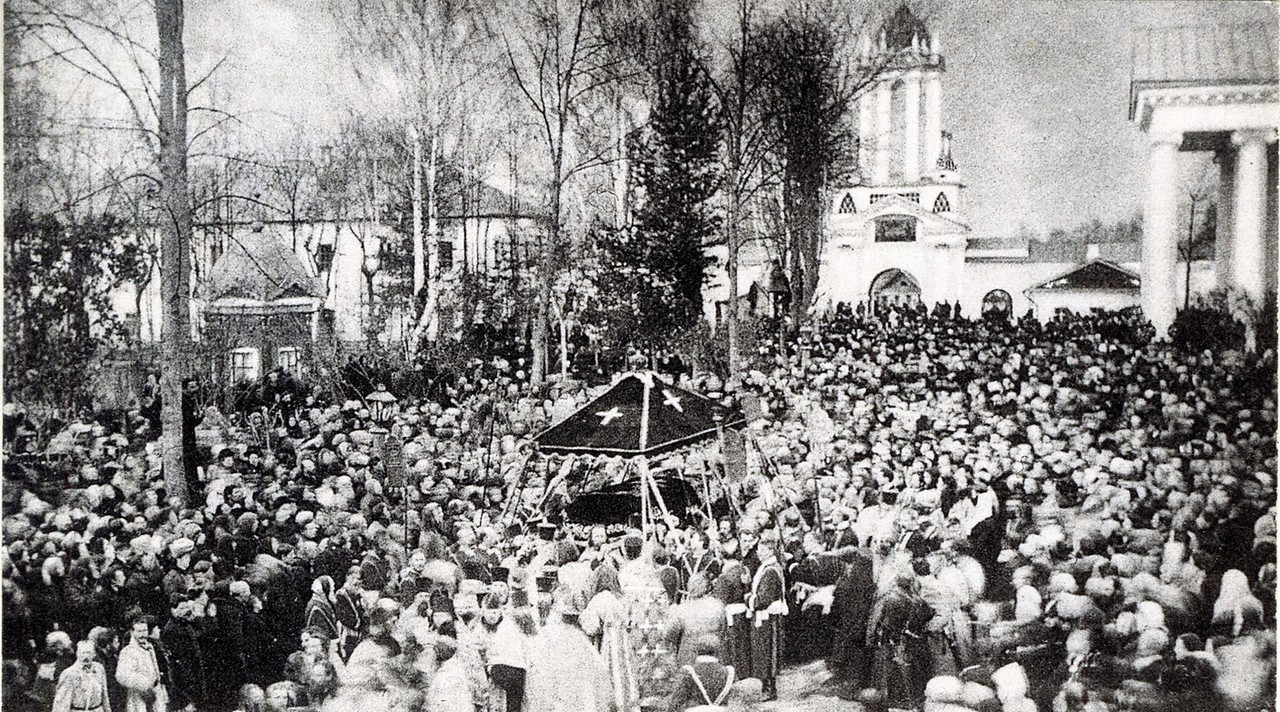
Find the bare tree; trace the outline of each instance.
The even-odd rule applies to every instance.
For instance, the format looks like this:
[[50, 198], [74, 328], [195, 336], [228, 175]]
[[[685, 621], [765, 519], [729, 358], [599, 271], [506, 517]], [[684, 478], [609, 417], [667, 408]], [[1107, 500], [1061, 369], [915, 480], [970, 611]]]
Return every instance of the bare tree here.
[[531, 381], [536, 386], [544, 381], [547, 368], [548, 309], [556, 271], [565, 254], [564, 221], [567, 186], [577, 174], [609, 163], [612, 145], [597, 151], [582, 151], [578, 133], [589, 112], [589, 98], [613, 79], [610, 69], [617, 61], [599, 30], [600, 24], [591, 0], [535, 0], [524, 7], [505, 26], [521, 29], [519, 34], [504, 31], [502, 37], [510, 77], [537, 125], [547, 167], [545, 193], [548, 206], [547, 229], [540, 246], [537, 268], [537, 302], [533, 316]]
[[721, 107], [723, 138], [721, 157], [724, 164], [722, 190], [727, 204], [725, 234], [727, 251], [726, 268], [729, 287], [727, 310], [728, 372], [735, 373], [739, 359], [739, 309], [738, 282], [745, 207], [772, 179], [766, 170], [767, 143], [758, 107], [758, 97], [762, 80], [756, 47], [755, 24], [758, 9], [754, 0], [739, 0], [737, 7], [737, 22], [727, 47], [727, 61], [723, 72], [709, 72]]
[[[184, 14], [183, 0], [155, 0], [151, 14], [157, 42], [143, 40], [144, 7], [106, 0], [85, 0], [55, 4], [41, 0], [21, 0], [8, 17], [47, 52], [39, 61], [54, 61], [111, 90], [124, 101], [127, 119], [122, 123], [112, 119], [86, 120], [85, 125], [105, 132], [118, 131], [132, 140], [141, 139], [143, 157], [136, 171], [111, 177], [117, 182], [138, 178], [155, 183], [161, 210], [162, 372], [164, 376], [161, 443], [167, 492], [185, 502], [187, 495], [183, 431], [182, 382], [190, 367], [190, 267], [191, 211], [187, 170], [189, 142], [220, 126], [226, 118], [219, 118], [193, 136], [188, 133], [188, 112], [206, 110], [217, 116], [215, 108], [189, 106], [189, 95], [214, 72], [188, 84], [183, 40]], [[158, 166], [158, 177], [149, 171]]]
[[441, 179], [446, 164], [476, 126], [486, 122], [475, 113], [485, 102], [474, 99], [491, 85], [497, 63], [488, 60], [490, 30], [474, 0], [335, 0], [329, 7], [370, 62], [357, 68], [369, 82], [379, 82], [389, 69], [398, 84], [411, 163], [411, 191], [412, 291], [416, 321], [410, 341], [414, 350], [423, 337], [434, 339], [441, 273], [439, 260]]
[[883, 74], [893, 61], [887, 52], [870, 63], [851, 63], [851, 39], [859, 35], [859, 27], [866, 21], [852, 15], [846, 5], [828, 0], [813, 0], [792, 5], [762, 28], [760, 49], [765, 79], [763, 98], [767, 103], [773, 158], [783, 171], [781, 184], [788, 252], [793, 326], [799, 326], [805, 318], [811, 297], [816, 290], [827, 190], [836, 177], [846, 172], [853, 159], [854, 133], [846, 118], [851, 100]]

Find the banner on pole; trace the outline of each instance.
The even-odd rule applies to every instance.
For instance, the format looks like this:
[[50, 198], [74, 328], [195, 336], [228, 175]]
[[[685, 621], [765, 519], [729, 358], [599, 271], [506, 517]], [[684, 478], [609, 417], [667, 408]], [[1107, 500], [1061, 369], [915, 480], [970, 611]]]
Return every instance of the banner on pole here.
[[747, 474], [747, 455], [744, 437], [742, 433], [734, 430], [726, 430], [723, 435], [723, 453], [725, 464], [725, 473], [728, 481], [734, 483], [741, 482]]
[[391, 434], [385, 439], [382, 456], [385, 476], [385, 484], [390, 487], [404, 487], [406, 479], [406, 472], [403, 443], [397, 435]]

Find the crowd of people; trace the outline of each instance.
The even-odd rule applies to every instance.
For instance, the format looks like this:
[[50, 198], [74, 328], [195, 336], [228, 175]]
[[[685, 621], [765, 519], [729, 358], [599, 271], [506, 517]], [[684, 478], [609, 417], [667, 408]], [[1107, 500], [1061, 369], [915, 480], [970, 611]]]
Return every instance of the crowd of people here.
[[[718, 438], [677, 451], [652, 464], [694, 482], [706, 501], [654, 521], [599, 524], [571, 521], [564, 508], [579, 493], [615, 479], [628, 468], [618, 457], [540, 455], [531, 436], [586, 404], [600, 389], [566, 382], [530, 390], [518, 361], [477, 362], [430, 401], [403, 403], [384, 433], [362, 402], [331, 403], [301, 392], [269, 396], [265, 418], [204, 412], [191, 495], [186, 504], [167, 495], [151, 426], [120, 432], [102, 423], [74, 423], [58, 435], [68, 481], [54, 494], [5, 467], [3, 659], [6, 710], [407, 710], [485, 712], [733, 708], [759, 680], [759, 699], [776, 698], [784, 664], [822, 660], [831, 677], [810, 692], [854, 701], [865, 709], [1118, 711], [1162, 708], [1256, 710], [1275, 708], [1275, 354], [1199, 351], [1154, 339], [1133, 311], [1059, 316], [1051, 321], [966, 318], [950, 309], [843, 309], [798, 336], [761, 344], [740, 374], [680, 376], [681, 384], [744, 411], [743, 450], [730, 457]], [[6, 409], [6, 447], [22, 434], [20, 412]]]

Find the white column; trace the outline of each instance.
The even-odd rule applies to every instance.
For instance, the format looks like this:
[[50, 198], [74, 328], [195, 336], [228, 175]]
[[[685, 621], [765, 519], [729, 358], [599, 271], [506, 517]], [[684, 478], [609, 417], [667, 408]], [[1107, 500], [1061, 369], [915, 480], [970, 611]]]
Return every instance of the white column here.
[[912, 72], [905, 79], [904, 89], [905, 93], [904, 111], [905, 115], [904, 128], [904, 157], [903, 176], [905, 182], [915, 182], [919, 180], [921, 163], [920, 156], [920, 95], [921, 87], [919, 73]]
[[924, 118], [923, 159], [923, 173], [928, 174], [933, 172], [941, 151], [941, 84], [939, 71], [930, 71], [924, 81], [925, 105]]
[[1235, 196], [1235, 170], [1236, 156], [1233, 148], [1228, 148], [1221, 151], [1217, 157], [1220, 175], [1219, 179], [1216, 221], [1215, 250], [1216, 284], [1218, 288], [1227, 288], [1233, 284], [1234, 208]]
[[876, 144], [873, 125], [873, 108], [872, 104], [874, 92], [870, 91], [863, 94], [858, 101], [858, 127], [859, 147], [858, 164], [859, 172], [865, 181], [869, 183], [872, 178]]
[[1144, 213], [1144, 229], [1142, 250], [1141, 303], [1144, 314], [1162, 336], [1166, 335], [1175, 315], [1176, 305], [1176, 270], [1178, 257], [1176, 225], [1178, 190], [1178, 151], [1181, 141], [1181, 134], [1153, 134], [1149, 159], [1148, 176], [1149, 184]]
[[1267, 168], [1266, 146], [1276, 136], [1273, 131], [1241, 131], [1232, 134], [1232, 142], [1238, 147], [1236, 159], [1234, 194], [1234, 243], [1231, 248], [1231, 285], [1240, 289], [1252, 299], [1256, 305], [1261, 305], [1264, 298], [1266, 281], [1265, 266], [1267, 252], [1264, 234], [1267, 192], [1266, 180]]
[[890, 142], [892, 134], [891, 123], [892, 95], [891, 82], [883, 79], [876, 89], [876, 139], [875, 146], [876, 154], [875, 177], [874, 183], [878, 185], [887, 185], [890, 181], [890, 163], [891, 159]]

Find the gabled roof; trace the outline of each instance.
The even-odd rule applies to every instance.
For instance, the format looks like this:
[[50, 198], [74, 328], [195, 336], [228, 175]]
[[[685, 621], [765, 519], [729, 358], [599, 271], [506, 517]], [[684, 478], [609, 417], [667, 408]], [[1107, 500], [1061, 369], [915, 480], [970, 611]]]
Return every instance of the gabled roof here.
[[1080, 290], [1136, 290], [1140, 288], [1140, 279], [1138, 275], [1113, 263], [1098, 259], [1075, 267], [1033, 287], [1032, 290], [1041, 291]]
[[[462, 173], [452, 166], [446, 166], [441, 169], [438, 180], [439, 212], [441, 219], [448, 220], [479, 218], [534, 218], [545, 217], [547, 211], [539, 208], [518, 196], [482, 181], [464, 177]], [[470, 187], [464, 192], [464, 186]]]
[[201, 291], [204, 298], [210, 301], [226, 298], [250, 299], [268, 302], [286, 298], [311, 297], [323, 298], [324, 291], [318, 279], [311, 274], [297, 254], [287, 244], [286, 237], [274, 228], [265, 228], [251, 233], [233, 236], [229, 241], [228, 249], [215, 263]]

